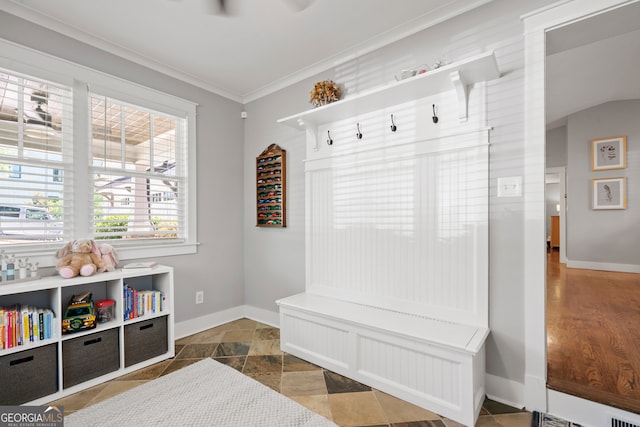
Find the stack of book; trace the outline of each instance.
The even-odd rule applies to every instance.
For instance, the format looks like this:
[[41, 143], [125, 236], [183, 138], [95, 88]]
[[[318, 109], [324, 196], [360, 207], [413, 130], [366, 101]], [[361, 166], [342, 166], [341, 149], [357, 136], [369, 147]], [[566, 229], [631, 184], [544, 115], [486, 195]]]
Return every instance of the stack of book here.
[[26, 305], [17, 305], [9, 307], [0, 307], [0, 349], [7, 349], [49, 339], [54, 338], [54, 321], [55, 315], [51, 309], [47, 308], [38, 308]]
[[165, 294], [158, 290], [137, 290], [125, 284], [123, 297], [125, 302], [124, 309], [124, 320], [132, 319], [150, 314], [154, 314], [165, 310]]

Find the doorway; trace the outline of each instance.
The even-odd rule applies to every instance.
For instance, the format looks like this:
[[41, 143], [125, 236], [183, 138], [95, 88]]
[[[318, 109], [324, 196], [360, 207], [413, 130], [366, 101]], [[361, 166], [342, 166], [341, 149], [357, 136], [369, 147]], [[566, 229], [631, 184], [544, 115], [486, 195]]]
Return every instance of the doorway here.
[[[551, 390], [585, 399], [640, 415], [640, 333], [634, 325], [640, 324], [640, 274], [634, 273], [640, 263], [622, 255], [634, 248], [623, 249], [626, 236], [633, 235], [636, 243], [640, 238], [640, 234], [626, 223], [633, 214], [628, 210], [594, 210], [592, 190], [593, 180], [637, 175], [640, 163], [633, 160], [640, 152], [634, 148], [626, 153], [631, 162], [619, 170], [597, 171], [591, 165], [591, 140], [614, 134], [640, 134], [640, 128], [633, 117], [640, 113], [640, 94], [634, 81], [640, 58], [637, 54], [640, 50], [640, 2], [631, 2], [624, 6], [578, 20], [546, 31], [545, 84], [546, 153], [558, 151], [558, 147], [549, 144], [565, 144], [566, 192], [566, 205], [561, 209], [565, 216], [565, 240], [556, 253], [552, 243], [546, 266], [546, 302], [547, 387]], [[550, 217], [549, 205], [557, 189], [545, 180], [546, 216]], [[628, 116], [615, 112], [619, 109], [637, 109], [637, 113]], [[565, 250], [564, 265], [559, 256], [559, 249]], [[600, 227], [608, 228], [605, 237], [600, 236]], [[565, 134], [564, 142], [558, 139], [556, 134]], [[549, 167], [550, 158], [547, 153], [546, 162]], [[621, 236], [616, 240], [606, 236]]]
[[[525, 166], [524, 185], [527, 190], [524, 197], [526, 221], [524, 255], [527, 261], [524, 272], [526, 305], [525, 310], [526, 371], [525, 378], [525, 402], [528, 409], [545, 411], [587, 425], [614, 425], [619, 420], [640, 424], [640, 416], [589, 400], [546, 388], [547, 370], [547, 343], [545, 315], [546, 297], [545, 277], [546, 273], [546, 252], [543, 247], [543, 240], [545, 224], [544, 205], [545, 143], [545, 125], [549, 116], [546, 107], [544, 87], [548, 85], [545, 67], [549, 50], [547, 33], [567, 27], [573, 30], [584, 24], [578, 35], [589, 35], [601, 40], [612, 26], [592, 26], [588, 19], [630, 6], [637, 6], [638, 0], [573, 0], [542, 8], [523, 17], [525, 28], [525, 155], [527, 162]], [[612, 27], [616, 31], [632, 24], [637, 26], [639, 16], [630, 12]], [[602, 71], [604, 65], [622, 66], [591, 58], [589, 64], [582, 69], [582, 73]], [[626, 90], [630, 93], [638, 88], [637, 83], [627, 84]], [[567, 176], [571, 177], [572, 169], [567, 167]], [[573, 191], [569, 183], [568, 188], [569, 195]], [[570, 205], [566, 212], [573, 212]], [[590, 163], [586, 159], [582, 167]], [[571, 262], [570, 250], [567, 256]], [[611, 73], [605, 80], [610, 81]], [[577, 100], [581, 94], [574, 95]]]

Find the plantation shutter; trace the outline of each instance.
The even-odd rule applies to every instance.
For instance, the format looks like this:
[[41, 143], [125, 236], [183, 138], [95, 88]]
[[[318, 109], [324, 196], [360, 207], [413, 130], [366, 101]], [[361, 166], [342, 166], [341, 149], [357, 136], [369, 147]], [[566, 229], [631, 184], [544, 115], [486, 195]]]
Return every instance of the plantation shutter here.
[[73, 202], [71, 192], [65, 190], [65, 176], [69, 163], [66, 159], [72, 151], [72, 91], [69, 87], [0, 69], [0, 244], [37, 243], [64, 239], [71, 224], [65, 224], [65, 213], [73, 212]]
[[92, 147], [91, 178], [94, 204], [92, 222], [95, 239], [183, 239], [185, 235], [186, 143], [186, 118], [181, 118], [133, 105], [111, 98], [91, 93], [89, 97], [91, 111]]

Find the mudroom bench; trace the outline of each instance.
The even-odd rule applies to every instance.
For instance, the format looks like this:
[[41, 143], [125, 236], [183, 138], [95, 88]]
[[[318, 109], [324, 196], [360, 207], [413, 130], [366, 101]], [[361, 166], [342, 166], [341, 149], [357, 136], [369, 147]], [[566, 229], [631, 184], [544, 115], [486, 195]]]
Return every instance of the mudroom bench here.
[[[488, 82], [501, 77], [494, 52], [483, 52], [406, 79], [347, 94], [344, 99], [279, 119], [279, 123], [306, 133], [305, 184], [305, 292], [279, 300], [281, 347], [287, 352], [471, 427], [475, 424], [485, 395], [485, 342], [489, 333], [489, 164], [491, 124], [488, 119]], [[352, 76], [366, 87], [359, 71]], [[402, 118], [402, 126], [388, 122]]]
[[481, 409], [485, 392], [485, 341], [489, 333], [489, 329], [397, 312], [308, 293], [301, 293], [277, 301], [280, 311], [281, 347], [284, 351], [466, 425], [473, 426]]

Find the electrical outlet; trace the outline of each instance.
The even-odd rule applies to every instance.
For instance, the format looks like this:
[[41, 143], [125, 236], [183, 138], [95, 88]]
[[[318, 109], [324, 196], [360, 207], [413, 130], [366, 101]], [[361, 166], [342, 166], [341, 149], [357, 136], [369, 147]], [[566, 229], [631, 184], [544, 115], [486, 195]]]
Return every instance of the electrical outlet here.
[[204, 292], [202, 291], [197, 291], [196, 294], [196, 304], [202, 304], [204, 301]]

